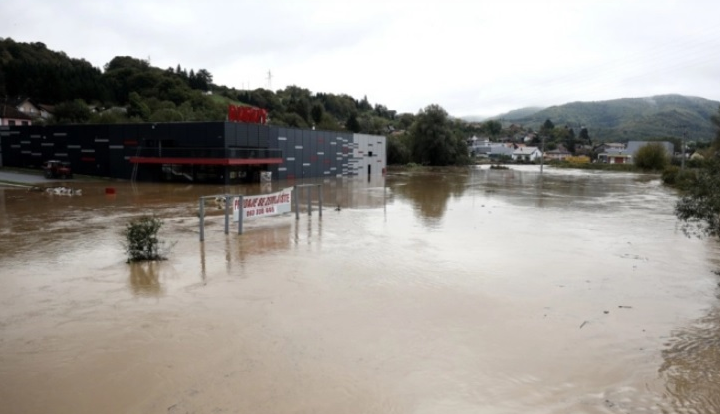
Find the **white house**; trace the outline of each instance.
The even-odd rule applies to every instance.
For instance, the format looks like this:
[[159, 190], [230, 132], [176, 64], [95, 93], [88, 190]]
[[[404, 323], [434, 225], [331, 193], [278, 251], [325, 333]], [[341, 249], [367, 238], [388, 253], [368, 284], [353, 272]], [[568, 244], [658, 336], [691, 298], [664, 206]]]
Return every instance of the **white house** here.
[[499, 142], [492, 142], [487, 138], [478, 138], [474, 136], [467, 140], [469, 153], [470, 157], [493, 158], [504, 156], [511, 156], [514, 149], [512, 145]]
[[532, 162], [538, 159], [542, 156], [542, 152], [536, 147], [520, 147], [513, 151], [512, 156], [513, 161], [519, 161]]
[[0, 126], [19, 126], [32, 125], [32, 118], [27, 114], [19, 110], [13, 106], [4, 104], [0, 104]]

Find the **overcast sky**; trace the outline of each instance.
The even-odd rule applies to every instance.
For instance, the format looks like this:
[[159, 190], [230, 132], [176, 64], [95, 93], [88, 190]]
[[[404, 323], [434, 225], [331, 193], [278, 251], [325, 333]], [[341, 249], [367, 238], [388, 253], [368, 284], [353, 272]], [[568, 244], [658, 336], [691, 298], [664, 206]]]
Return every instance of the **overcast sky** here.
[[214, 77], [214, 83], [239, 88], [300, 86], [314, 92], [343, 93], [403, 112], [415, 113], [430, 104], [439, 104], [453, 116], [492, 115], [527, 106], [550, 106], [576, 101], [591, 101], [675, 93], [720, 100], [720, 0], [558, 0], [412, 1], [392, 0], [304, 1], [134, 0], [111, 1], [93, 0], [5, 0], [0, 3], [1, 35], [22, 42], [44, 42], [51, 50], [64, 51], [69, 57], [82, 58], [101, 68], [117, 55], [149, 59], [152, 66], [208, 70]]

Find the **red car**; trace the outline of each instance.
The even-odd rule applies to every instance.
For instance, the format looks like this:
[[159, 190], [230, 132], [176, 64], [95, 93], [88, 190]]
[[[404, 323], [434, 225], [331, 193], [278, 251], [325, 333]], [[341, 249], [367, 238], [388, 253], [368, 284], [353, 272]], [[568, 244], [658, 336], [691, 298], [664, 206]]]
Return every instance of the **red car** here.
[[56, 160], [50, 160], [45, 162], [43, 166], [44, 174], [46, 178], [72, 178], [72, 172], [71, 167], [69, 162]]

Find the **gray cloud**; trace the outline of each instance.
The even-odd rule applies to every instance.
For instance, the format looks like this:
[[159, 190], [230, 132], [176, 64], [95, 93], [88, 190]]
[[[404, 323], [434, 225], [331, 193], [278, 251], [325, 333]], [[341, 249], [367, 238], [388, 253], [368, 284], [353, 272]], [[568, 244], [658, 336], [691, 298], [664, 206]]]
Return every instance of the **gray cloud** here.
[[103, 1], [38, 0], [30, 7], [16, 0], [0, 3], [0, 15], [5, 16], [2, 36], [25, 42], [40, 41], [71, 56], [86, 59], [100, 67], [119, 54], [151, 59], [152, 65], [209, 69], [218, 83], [239, 87], [267, 86], [266, 72], [272, 70], [274, 90], [292, 83], [317, 92], [348, 93], [402, 111], [414, 112], [431, 103], [441, 104], [453, 115], [490, 115], [519, 107], [670, 93], [678, 93], [720, 100], [720, 29], [715, 21], [720, 3], [697, 0], [620, 1], [576, 0], [479, 2], [463, 1], [309, 1], [221, 2], [217, 0], [162, 2], [155, 0]]

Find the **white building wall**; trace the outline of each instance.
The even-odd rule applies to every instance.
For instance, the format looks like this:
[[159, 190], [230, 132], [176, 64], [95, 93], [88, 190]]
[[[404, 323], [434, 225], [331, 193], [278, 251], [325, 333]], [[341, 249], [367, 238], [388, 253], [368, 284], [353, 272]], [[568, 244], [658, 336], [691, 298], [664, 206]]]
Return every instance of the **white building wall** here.
[[377, 135], [359, 134], [353, 134], [353, 138], [354, 146], [351, 160], [353, 173], [357, 175], [373, 175], [382, 175], [386, 168], [386, 137]]

